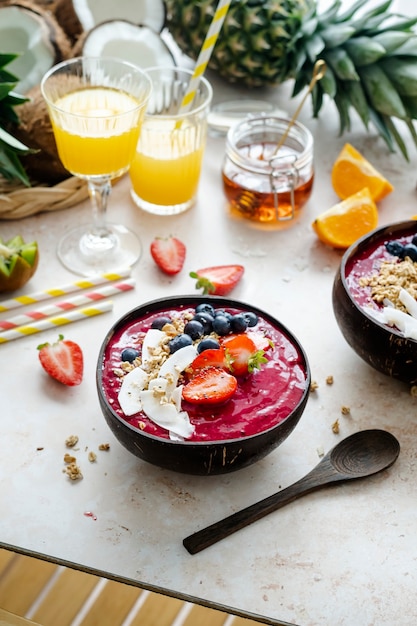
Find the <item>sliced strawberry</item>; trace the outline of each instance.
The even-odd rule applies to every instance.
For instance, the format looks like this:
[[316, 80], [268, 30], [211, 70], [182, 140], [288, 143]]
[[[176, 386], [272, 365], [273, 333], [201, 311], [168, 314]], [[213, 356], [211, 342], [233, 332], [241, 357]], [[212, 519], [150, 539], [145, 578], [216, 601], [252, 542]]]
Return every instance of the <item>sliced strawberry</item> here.
[[207, 367], [216, 367], [221, 368], [227, 370], [229, 369], [227, 364], [225, 351], [222, 347], [218, 349], [209, 349], [205, 350], [198, 355], [193, 361], [188, 368], [192, 375]]
[[257, 331], [247, 330], [246, 333], [249, 338], [253, 341], [256, 346], [257, 350], [261, 350], [266, 351], [272, 347], [273, 347], [273, 342], [266, 336], [261, 331]]
[[208, 367], [198, 372], [183, 388], [182, 393], [184, 400], [194, 404], [202, 404], [209, 405], [222, 403], [230, 399], [237, 389], [237, 381], [235, 377], [222, 369], [217, 367]]
[[241, 265], [225, 265], [208, 267], [190, 273], [190, 277], [197, 279], [196, 285], [196, 289], [203, 289], [203, 294], [226, 295], [235, 287], [242, 277], [244, 273], [244, 267]]
[[64, 340], [63, 336], [59, 335], [58, 342], [51, 344], [45, 343], [38, 346], [39, 353], [39, 358], [43, 368], [49, 375], [63, 384], [69, 386], [79, 385], [83, 377], [83, 354], [79, 345], [72, 341]]
[[162, 238], [157, 237], [151, 242], [150, 251], [151, 255], [158, 267], [165, 273], [169, 275], [174, 275], [180, 272], [183, 267], [186, 255], [186, 247], [182, 241], [174, 237]]
[[256, 369], [260, 369], [261, 365], [268, 361], [264, 356], [264, 351], [258, 349], [256, 345], [246, 333], [226, 337], [222, 343], [222, 347], [225, 349], [227, 361], [231, 372], [236, 376], [241, 376], [252, 372]]

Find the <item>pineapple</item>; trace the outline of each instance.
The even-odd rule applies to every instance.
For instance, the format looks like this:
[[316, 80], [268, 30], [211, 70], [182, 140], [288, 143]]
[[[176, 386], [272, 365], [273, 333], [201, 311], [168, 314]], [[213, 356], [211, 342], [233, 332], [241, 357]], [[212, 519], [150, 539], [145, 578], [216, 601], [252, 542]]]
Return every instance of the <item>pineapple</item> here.
[[20, 123], [13, 107], [24, 103], [28, 99], [12, 91], [19, 80], [4, 68], [18, 56], [14, 54], [0, 54], [0, 174], [7, 180], [19, 179], [26, 186], [30, 185], [29, 179], [23, 166], [20, 161], [20, 156], [34, 152], [10, 134], [6, 129], [9, 125]]
[[[316, 84], [312, 92], [313, 115], [317, 118], [326, 95], [334, 101], [340, 117], [340, 133], [350, 129], [350, 111], [355, 110], [367, 129], [372, 122], [392, 152], [396, 145], [408, 159], [406, 146], [392, 118], [403, 119], [417, 145], [417, 137], [413, 124], [417, 116], [417, 35], [412, 31], [417, 19], [388, 13], [392, 0], [388, 0], [366, 11], [367, 0], [358, 0], [343, 11], [338, 0], [326, 11], [319, 13], [316, 0], [232, 0], [230, 7], [208, 66], [228, 80], [251, 87], [279, 84], [289, 79], [294, 79], [293, 97], [310, 83], [314, 64], [319, 57], [326, 62], [327, 70], [323, 79]], [[217, 5], [217, 0], [165, 0], [167, 11], [167, 23], [172, 35], [182, 50], [193, 58], [197, 57]]]

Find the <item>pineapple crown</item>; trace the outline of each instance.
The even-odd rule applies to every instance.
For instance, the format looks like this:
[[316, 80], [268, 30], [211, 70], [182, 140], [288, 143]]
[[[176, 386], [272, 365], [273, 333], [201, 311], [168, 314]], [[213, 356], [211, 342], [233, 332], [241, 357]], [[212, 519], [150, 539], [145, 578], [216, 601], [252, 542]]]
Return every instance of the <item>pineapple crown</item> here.
[[[395, 124], [395, 117], [405, 122], [416, 144], [417, 140], [412, 120], [417, 119], [417, 36], [413, 29], [417, 21], [417, 17], [410, 18], [389, 12], [393, 0], [387, 0], [367, 10], [368, 0], [358, 0], [342, 10], [342, 0], [335, 0], [327, 10], [319, 13], [317, 0], [232, 0], [230, 7], [209, 63], [209, 67], [231, 82], [252, 87], [279, 84], [289, 79], [294, 79], [293, 97], [297, 95], [311, 83], [315, 61], [323, 58], [327, 67], [326, 75], [315, 86], [312, 92], [313, 116], [318, 116], [326, 97], [333, 100], [339, 113], [341, 134], [351, 126], [351, 113], [355, 110], [367, 129], [372, 123], [391, 151], [397, 146], [408, 159], [406, 146]], [[174, 37], [184, 52], [196, 59], [215, 10], [216, 0], [165, 0], [167, 11], [167, 23]]]
[[14, 109], [14, 107], [24, 103], [28, 99], [12, 91], [19, 80], [4, 68], [15, 59], [19, 55], [0, 53], [0, 173], [7, 180], [17, 179], [27, 186], [29, 186], [30, 182], [23, 166], [20, 161], [20, 156], [34, 152], [10, 134], [5, 128], [9, 126], [20, 122]]
[[342, 3], [338, 0], [327, 11], [319, 15], [314, 7], [305, 15], [303, 29], [302, 41], [297, 44], [303, 51], [292, 73], [295, 80], [293, 96], [297, 95], [310, 82], [315, 61], [320, 57], [326, 62], [327, 70], [321, 81], [316, 83], [312, 93], [313, 115], [317, 118], [326, 94], [333, 100], [339, 113], [341, 134], [351, 126], [350, 109], [356, 111], [367, 129], [372, 122], [391, 150], [397, 145], [404, 156], [408, 158], [406, 146], [392, 118], [404, 120], [417, 146], [417, 137], [413, 122], [417, 117], [417, 36], [413, 30], [417, 17], [409, 18], [387, 12], [393, 1], [389, 0], [358, 16], [358, 11], [367, 4], [367, 0], [359, 0], [343, 12], [339, 12]]

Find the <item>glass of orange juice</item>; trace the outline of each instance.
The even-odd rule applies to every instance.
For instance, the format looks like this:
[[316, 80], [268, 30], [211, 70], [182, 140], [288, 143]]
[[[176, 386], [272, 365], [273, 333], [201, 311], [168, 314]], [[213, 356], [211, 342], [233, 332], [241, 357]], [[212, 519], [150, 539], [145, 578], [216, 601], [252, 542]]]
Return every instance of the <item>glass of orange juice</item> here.
[[108, 223], [106, 218], [108, 197], [111, 191], [111, 181], [127, 172], [134, 156], [146, 105], [152, 89], [151, 81], [145, 72], [133, 65], [118, 59], [108, 58], [79, 57], [58, 64], [47, 72], [41, 82], [41, 91], [47, 105], [60, 159], [71, 174], [87, 181], [92, 205], [92, 223], [68, 231], [58, 243], [58, 257], [67, 268], [80, 275], [103, 273], [132, 266], [141, 256], [141, 244], [137, 235], [122, 225]]
[[204, 77], [200, 78], [195, 95], [188, 109], [184, 111], [182, 105], [183, 98], [187, 94], [192, 72], [186, 69], [175, 67], [158, 67], [145, 70], [152, 81], [152, 94], [148, 102], [136, 152], [129, 171], [132, 187], [131, 194], [134, 201], [140, 208], [152, 214], [165, 215], [179, 214], [193, 206], [196, 199], [207, 133], [207, 119], [212, 96], [212, 87]]

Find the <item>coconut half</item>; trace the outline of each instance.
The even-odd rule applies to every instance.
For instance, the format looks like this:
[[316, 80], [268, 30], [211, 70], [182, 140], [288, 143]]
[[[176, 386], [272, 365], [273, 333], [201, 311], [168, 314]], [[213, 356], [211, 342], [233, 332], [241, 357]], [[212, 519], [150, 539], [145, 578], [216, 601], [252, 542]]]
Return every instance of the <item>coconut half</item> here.
[[155, 66], [172, 66], [176, 64], [173, 52], [160, 34], [149, 26], [141, 25], [125, 20], [112, 20], [96, 26], [82, 36], [76, 48], [76, 53], [85, 56], [107, 56], [119, 58], [130, 62], [143, 69]]
[[161, 31], [165, 22], [165, 6], [163, 0], [142, 0], [138, 3], [131, 0], [59, 0], [55, 10], [55, 14], [59, 22], [72, 40], [76, 40], [82, 33], [90, 30], [101, 23], [114, 20], [125, 20], [148, 26], [157, 32]]
[[0, 4], [0, 45], [2, 52], [18, 54], [17, 58], [9, 64], [8, 69], [20, 80], [15, 88], [17, 92], [24, 94], [40, 82], [45, 72], [55, 64], [71, 56], [71, 45], [66, 35], [54, 18], [49, 12], [34, 4], [27, 2], [14, 2]]

